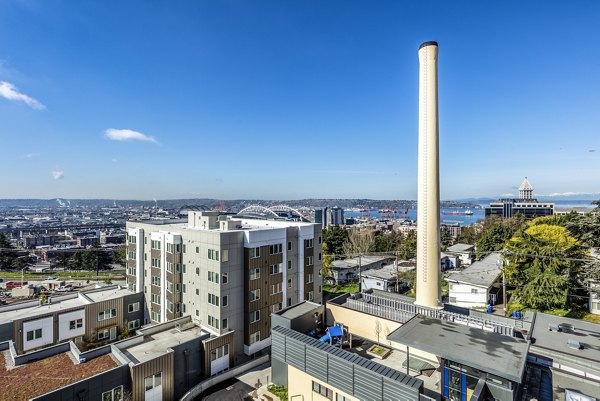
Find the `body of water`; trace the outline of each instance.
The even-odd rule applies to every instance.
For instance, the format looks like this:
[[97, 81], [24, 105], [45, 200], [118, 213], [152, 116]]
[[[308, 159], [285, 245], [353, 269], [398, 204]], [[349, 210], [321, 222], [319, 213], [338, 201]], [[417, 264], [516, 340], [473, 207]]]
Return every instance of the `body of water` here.
[[[460, 223], [461, 226], [465, 226], [470, 225], [480, 220], [484, 219], [484, 209], [478, 209], [454, 208], [447, 209], [442, 207], [441, 212], [440, 221], [443, 223]], [[381, 213], [377, 210], [371, 210], [367, 212], [362, 212], [347, 210], [344, 211], [344, 217], [347, 218], [349, 217], [354, 218], [367, 217], [383, 219], [384, 218], [390, 218], [396, 220], [406, 219], [416, 221], [417, 219], [417, 209], [409, 209], [405, 215], [403, 210], [397, 210], [397, 214], [389, 213]], [[469, 210], [474, 213], [472, 215], [458, 214], [452, 214], [455, 213], [463, 213]]]

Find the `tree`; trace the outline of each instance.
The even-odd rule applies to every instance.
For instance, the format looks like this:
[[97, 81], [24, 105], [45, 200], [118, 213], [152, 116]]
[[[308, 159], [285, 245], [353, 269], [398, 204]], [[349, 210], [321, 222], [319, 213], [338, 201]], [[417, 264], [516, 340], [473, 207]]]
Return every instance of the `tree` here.
[[491, 227], [483, 232], [483, 234], [477, 243], [476, 251], [478, 260], [480, 260], [487, 256], [491, 252], [501, 250], [506, 241], [508, 241], [512, 236], [512, 231], [501, 223]]
[[416, 230], [409, 230], [405, 236], [401, 244], [398, 248], [398, 257], [403, 260], [408, 260], [416, 258], [417, 238], [417, 234]]
[[416, 294], [416, 269], [411, 269], [413, 270], [401, 271], [398, 274], [398, 283], [402, 282], [406, 283], [408, 288], [409, 288], [408, 293], [408, 295], [413, 296], [417, 295]]
[[332, 277], [332, 265], [334, 258], [333, 256], [329, 254], [329, 249], [327, 244], [323, 242], [322, 247], [323, 256], [322, 261], [322, 274], [324, 278]]
[[10, 270], [14, 269], [15, 260], [17, 256], [13, 246], [3, 233], [0, 233], [0, 270]]
[[82, 270], [83, 268], [83, 259], [82, 252], [75, 252], [69, 259], [69, 264], [68, 262], [69, 269], [74, 270]]
[[372, 250], [374, 246], [374, 236], [372, 231], [363, 231], [355, 229], [350, 231], [347, 241], [343, 245], [343, 252], [346, 256], [351, 257], [359, 255], [364, 255]]
[[453, 238], [449, 228], [445, 226], [443, 226], [442, 228], [441, 226], [440, 236], [440, 240], [441, 250], [444, 251], [449, 247], [447, 246], [451, 246], [453, 242]]
[[123, 267], [127, 266], [126, 265], [126, 252], [127, 252], [125, 247], [120, 247], [118, 250], [114, 251], [112, 256], [114, 261], [119, 264]]
[[57, 257], [56, 262], [57, 266], [61, 267], [66, 268], [69, 266], [70, 257], [68, 253], [66, 252], [60, 252]]
[[396, 250], [402, 241], [402, 235], [399, 231], [393, 230], [388, 231], [379, 231], [375, 232], [374, 237], [374, 252], [392, 252]]
[[377, 337], [377, 344], [380, 345], [380, 340], [379, 342], [381, 331], [382, 333], [382, 327], [381, 323], [379, 319], [378, 318], [375, 322], [375, 325], [374, 330]]
[[561, 221], [550, 216], [532, 220], [506, 243], [509, 263], [505, 270], [507, 280], [511, 286], [517, 286], [513, 293], [523, 307], [544, 310], [556, 308], [567, 308], [580, 299], [577, 296], [580, 267], [580, 263], [572, 259], [581, 259], [584, 255], [584, 249], [576, 238], [564, 227], [558, 225]]
[[332, 255], [343, 255], [343, 244], [347, 241], [348, 237], [348, 231], [344, 228], [340, 226], [333, 226], [323, 230], [323, 242], [327, 245], [329, 250]]

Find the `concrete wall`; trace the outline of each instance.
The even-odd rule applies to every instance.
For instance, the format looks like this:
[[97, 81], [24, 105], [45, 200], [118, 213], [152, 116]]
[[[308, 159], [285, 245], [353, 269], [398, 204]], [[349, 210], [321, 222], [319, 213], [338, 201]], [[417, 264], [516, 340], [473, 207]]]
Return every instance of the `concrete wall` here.
[[326, 325], [331, 326], [336, 322], [340, 322], [344, 324], [353, 335], [357, 335], [368, 340], [378, 342], [377, 334], [375, 330], [378, 321], [381, 329], [378, 341], [385, 345], [387, 342], [386, 338], [388, 334], [399, 328], [402, 324], [390, 320], [345, 308], [341, 306], [330, 303], [327, 304]]

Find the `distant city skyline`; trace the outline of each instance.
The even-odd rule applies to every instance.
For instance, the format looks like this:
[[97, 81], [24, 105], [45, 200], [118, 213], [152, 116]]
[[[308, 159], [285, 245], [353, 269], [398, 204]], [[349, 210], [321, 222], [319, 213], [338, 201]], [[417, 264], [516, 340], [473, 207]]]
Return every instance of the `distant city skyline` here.
[[11, 38], [0, 43], [0, 198], [165, 199], [203, 198], [238, 199], [368, 198], [373, 199], [417, 199], [418, 45], [427, 40], [439, 41], [440, 176], [441, 199], [513, 196], [526, 175], [538, 196], [600, 196], [600, 112], [600, 53], [592, 50], [600, 38], [596, 20], [600, 7], [595, 1], [557, 2], [447, 3], [338, 1], [328, 2], [227, 1], [219, 2], [55, 2], [33, 1], [0, 2], [0, 37]]

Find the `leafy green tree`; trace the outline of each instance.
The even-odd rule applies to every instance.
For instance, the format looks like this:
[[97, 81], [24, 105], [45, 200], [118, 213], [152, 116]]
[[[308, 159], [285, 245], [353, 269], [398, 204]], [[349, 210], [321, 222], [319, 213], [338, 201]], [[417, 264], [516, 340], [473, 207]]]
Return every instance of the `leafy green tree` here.
[[329, 250], [327, 243], [323, 243], [322, 246], [323, 257], [322, 260], [322, 273], [323, 277], [331, 277], [332, 275], [332, 265], [334, 258], [330, 253]]
[[374, 252], [392, 252], [396, 250], [402, 241], [402, 235], [399, 231], [393, 230], [387, 231], [379, 231], [375, 232], [374, 237]]
[[564, 227], [556, 224], [561, 221], [551, 218], [539, 218], [531, 221], [508, 241], [505, 248], [507, 250], [509, 263], [505, 270], [507, 281], [516, 287], [513, 294], [521, 305], [527, 308], [546, 310], [557, 308], [567, 308], [578, 300], [577, 296], [579, 264], [572, 259], [581, 259], [584, 255], [584, 249], [576, 238]]
[[6, 236], [2, 233], [0, 233], [0, 270], [11, 270], [15, 268], [15, 260], [17, 256], [12, 245]]
[[440, 236], [440, 240], [441, 250], [444, 251], [450, 246], [452, 245], [453, 241], [454, 240], [452, 236], [449, 228], [445, 226], [443, 226], [442, 228], [441, 226]]
[[408, 295], [411, 296], [415, 296], [416, 294], [416, 269], [411, 270], [403, 271], [402, 271], [398, 273], [398, 282], [402, 282], [406, 283], [409, 289], [408, 291]]
[[408, 231], [398, 249], [398, 257], [402, 260], [408, 260], [416, 258], [417, 238], [417, 233], [415, 229]]
[[126, 252], [127, 252], [125, 247], [121, 247], [117, 249], [119, 250], [113, 251], [112, 257], [115, 262], [119, 264], [123, 267], [127, 266], [126, 265]]
[[502, 224], [497, 224], [484, 231], [483, 234], [477, 243], [476, 251], [478, 260], [480, 260], [487, 256], [491, 252], [501, 250], [505, 242], [511, 238], [513, 233], [509, 228]]
[[340, 226], [333, 226], [327, 228], [323, 230], [323, 243], [327, 244], [328, 248], [333, 255], [343, 255], [343, 245], [348, 239], [348, 231], [344, 228]]
[[56, 259], [56, 263], [58, 267], [61, 267], [66, 268], [69, 266], [70, 256], [67, 252], [60, 252], [57, 257]]
[[84, 265], [83, 260], [83, 253], [81, 252], [75, 252], [69, 259], [69, 264], [68, 262], [69, 269], [74, 270], [82, 270]]

